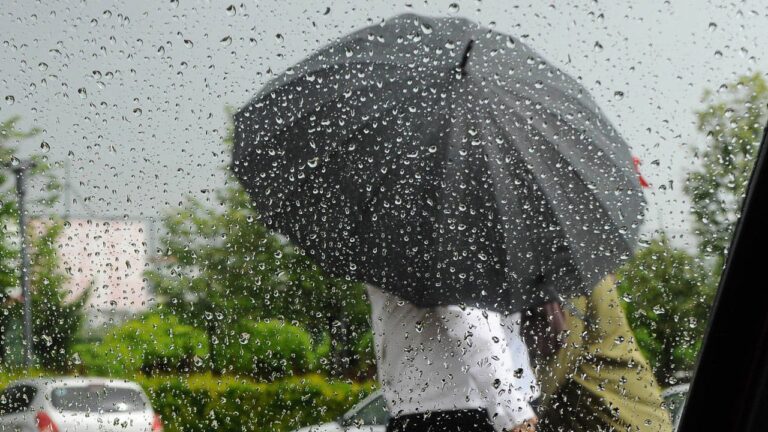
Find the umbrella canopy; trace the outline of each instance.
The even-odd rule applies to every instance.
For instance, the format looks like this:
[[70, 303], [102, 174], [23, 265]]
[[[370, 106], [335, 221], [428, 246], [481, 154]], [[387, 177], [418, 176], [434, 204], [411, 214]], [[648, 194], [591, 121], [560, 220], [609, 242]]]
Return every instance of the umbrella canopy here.
[[251, 196], [263, 223], [288, 237], [329, 273], [371, 283], [419, 305], [468, 304], [504, 311], [518, 310], [561, 297], [584, 293], [632, 253], [645, 204], [628, 146], [578, 82], [556, 68], [517, 39], [461, 19], [402, 15], [356, 32], [326, 46], [267, 84], [252, 101], [236, 113], [232, 170]]

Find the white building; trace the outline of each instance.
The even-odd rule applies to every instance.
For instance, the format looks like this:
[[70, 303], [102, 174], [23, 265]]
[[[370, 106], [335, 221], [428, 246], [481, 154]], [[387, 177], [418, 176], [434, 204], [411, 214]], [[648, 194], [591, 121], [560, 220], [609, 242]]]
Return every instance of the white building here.
[[[149, 308], [151, 301], [151, 294], [143, 274], [148, 264], [147, 226], [143, 221], [95, 219], [72, 219], [64, 224], [64, 228], [56, 244], [61, 264], [61, 270], [67, 274], [68, 279], [64, 287], [70, 299], [74, 299], [86, 290], [91, 289], [86, 308], [86, 327], [95, 328], [112, 321], [121, 321]], [[33, 235], [38, 234], [48, 224], [42, 220], [31, 223]]]

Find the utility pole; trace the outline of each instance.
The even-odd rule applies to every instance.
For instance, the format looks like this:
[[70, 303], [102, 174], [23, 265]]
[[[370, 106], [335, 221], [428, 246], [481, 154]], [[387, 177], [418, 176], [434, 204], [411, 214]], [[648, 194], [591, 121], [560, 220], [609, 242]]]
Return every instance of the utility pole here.
[[31, 309], [32, 303], [30, 285], [30, 277], [29, 270], [30, 264], [27, 240], [26, 229], [25, 188], [25, 177], [29, 170], [35, 167], [35, 163], [28, 160], [11, 163], [11, 168], [16, 177], [16, 188], [18, 199], [17, 205], [19, 214], [19, 230], [21, 254], [21, 283], [23, 303], [24, 360], [27, 368], [32, 366], [33, 351], [32, 340], [32, 324]]

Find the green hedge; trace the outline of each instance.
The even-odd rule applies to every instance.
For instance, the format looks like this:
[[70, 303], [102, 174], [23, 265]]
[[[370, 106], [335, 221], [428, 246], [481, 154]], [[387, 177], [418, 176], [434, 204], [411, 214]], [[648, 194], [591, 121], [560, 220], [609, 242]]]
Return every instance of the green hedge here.
[[[132, 376], [139, 372], [147, 375], [176, 373], [186, 375], [209, 370], [211, 358], [208, 348], [208, 340], [205, 332], [181, 323], [173, 314], [148, 313], [140, 319], [132, 320], [112, 329], [98, 343], [83, 343], [75, 345], [72, 350], [78, 360], [72, 362], [75, 370], [82, 375]], [[245, 320], [236, 324], [233, 328], [217, 334], [215, 349], [215, 369], [223, 373], [250, 377], [270, 381], [292, 375], [299, 375], [323, 369], [318, 365], [323, 352], [315, 353], [310, 334], [300, 327], [276, 320], [267, 320], [259, 322]]]
[[156, 411], [162, 417], [166, 432], [241, 431], [290, 431], [299, 427], [333, 420], [374, 389], [374, 383], [330, 382], [318, 375], [287, 378], [269, 383], [257, 382], [229, 377], [215, 377], [208, 375], [194, 375], [189, 378], [166, 377], [138, 378], [149, 395]]
[[270, 381], [290, 375], [308, 373], [314, 362], [314, 356], [311, 335], [300, 327], [275, 320], [258, 322], [245, 320], [236, 325], [235, 333], [229, 338], [228, 343], [221, 343], [216, 355], [219, 370], [225, 370], [229, 373], [239, 374]]
[[193, 327], [180, 323], [175, 316], [168, 314], [148, 313], [140, 319], [131, 320], [109, 331], [99, 343], [86, 343], [74, 345], [72, 350], [79, 358], [77, 366], [80, 373], [114, 376], [130, 376], [139, 371], [146, 373], [165, 372], [191, 372], [195, 367], [195, 360], [207, 357], [207, 341], [205, 333]]

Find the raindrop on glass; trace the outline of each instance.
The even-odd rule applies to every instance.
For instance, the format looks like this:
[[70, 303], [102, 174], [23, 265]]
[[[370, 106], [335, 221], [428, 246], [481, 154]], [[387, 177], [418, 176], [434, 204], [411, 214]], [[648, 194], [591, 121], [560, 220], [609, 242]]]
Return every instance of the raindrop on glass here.
[[599, 52], [603, 51], [603, 45], [598, 41], [597, 40], [594, 44], [593, 48], [595, 52]]

